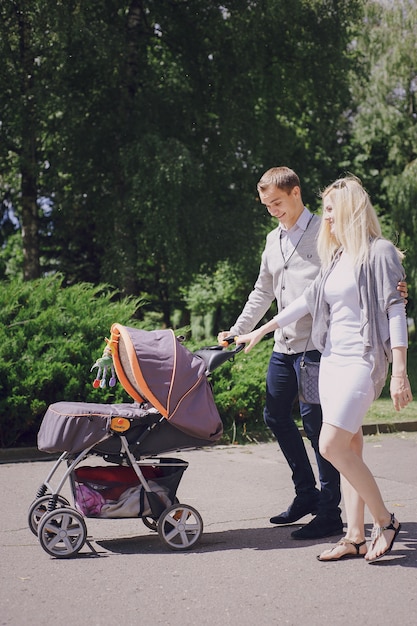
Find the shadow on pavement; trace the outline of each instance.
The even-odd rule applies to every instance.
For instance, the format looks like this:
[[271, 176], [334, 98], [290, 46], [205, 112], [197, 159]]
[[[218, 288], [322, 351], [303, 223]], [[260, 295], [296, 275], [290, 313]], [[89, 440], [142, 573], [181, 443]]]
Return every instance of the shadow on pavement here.
[[[208, 553], [220, 551], [239, 550], [243, 549], [276, 551], [294, 549], [298, 550], [307, 546], [329, 544], [336, 542], [337, 537], [313, 541], [295, 541], [290, 536], [291, 531], [298, 525], [285, 526], [287, 527], [257, 528], [230, 530], [218, 532], [204, 532], [199, 543], [192, 549], [182, 553]], [[109, 552], [116, 554], [148, 554], [153, 552], [159, 554], [165, 553], [172, 554], [171, 550], [163, 544], [156, 533], [151, 535], [112, 539], [101, 539], [93, 543]], [[417, 568], [417, 523], [403, 523], [398, 539], [391, 553], [384, 558], [373, 563], [373, 567], [378, 566], [400, 565], [406, 567]], [[367, 525], [367, 533], [369, 537], [371, 527]], [[334, 567], [333, 563], [329, 564]]]

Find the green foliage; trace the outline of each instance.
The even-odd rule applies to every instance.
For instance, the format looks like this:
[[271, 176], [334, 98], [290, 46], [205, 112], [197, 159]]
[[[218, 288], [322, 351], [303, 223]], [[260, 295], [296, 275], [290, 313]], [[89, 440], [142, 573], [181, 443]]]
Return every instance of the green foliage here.
[[416, 176], [417, 148], [417, 49], [415, 44], [417, 27], [417, 5], [415, 0], [395, 0], [388, 2], [369, 0], [365, 5], [365, 18], [362, 29], [355, 41], [355, 46], [363, 61], [363, 73], [352, 75], [352, 139], [348, 150], [349, 156], [346, 165], [348, 169], [362, 178], [384, 223], [384, 234], [406, 253], [404, 264], [409, 286], [409, 315], [414, 318], [417, 313], [417, 284], [415, 243], [417, 235], [417, 222], [415, 212], [417, 192]]
[[23, 278], [23, 252], [22, 239], [19, 232], [13, 232], [7, 239], [5, 244], [0, 249], [0, 280], [8, 278], [14, 278], [18, 277]]
[[409, 293], [407, 311], [410, 318], [417, 319], [417, 249], [415, 243], [417, 235], [417, 216], [414, 208], [417, 203], [417, 158], [406, 165], [400, 174], [389, 177], [390, 184], [387, 190], [387, 195], [391, 208], [391, 237], [405, 254], [404, 264]]
[[182, 296], [191, 318], [191, 332], [194, 340], [208, 339], [215, 334], [216, 330], [230, 325], [230, 320], [235, 318], [245, 298], [248, 284], [248, 277], [244, 275], [243, 269], [226, 261], [220, 261], [212, 273], [202, 273], [195, 275], [190, 285], [186, 288], [181, 289]]
[[111, 284], [126, 294], [150, 294], [151, 306], [168, 326], [180, 299], [179, 289], [192, 283], [197, 273], [212, 274], [220, 260], [246, 266], [247, 277], [258, 267], [258, 253], [269, 218], [256, 201], [256, 181], [270, 165], [289, 164], [302, 176], [305, 201], [315, 209], [317, 188], [334, 175], [347, 135], [346, 109], [349, 105], [349, 70], [357, 60], [349, 45], [362, 2], [358, 0], [291, 0], [236, 0], [219, 4], [202, 0], [152, 2], [108, 0], [104, 3], [34, 0], [29, 3], [0, 3], [0, 111], [0, 196], [7, 199], [23, 228], [25, 278], [30, 259], [32, 272], [61, 271], [67, 285], [82, 281]]
[[220, 262], [212, 275], [204, 274], [198, 274], [188, 288], [182, 290], [188, 310], [193, 314], [201, 315], [207, 312], [207, 310], [214, 309], [223, 303], [226, 304], [231, 300], [235, 298], [236, 288], [236, 273], [233, 267], [227, 262]]
[[117, 322], [125, 324], [133, 317], [140, 304], [139, 299], [121, 299], [114, 290], [102, 285], [95, 287], [82, 283], [66, 288], [62, 286], [63, 278], [57, 275], [48, 278], [26, 282], [16, 279], [0, 282], [0, 446], [10, 446], [33, 442], [43, 414], [51, 403], [62, 400], [98, 402], [130, 401], [119, 385], [112, 389], [93, 389], [92, 384], [94, 373], [90, 373], [91, 366], [102, 353], [112, 323]]
[[417, 6], [414, 0], [394, 0], [389, 3], [370, 1], [366, 3], [365, 20], [356, 44], [363, 57], [366, 69], [360, 80], [352, 81], [352, 90], [358, 109], [354, 119], [354, 146], [361, 146], [357, 156], [358, 166], [362, 166], [368, 178], [381, 185], [380, 192], [387, 188], [381, 177], [401, 172], [407, 163], [415, 159], [416, 155], [417, 128], [416, 117], [417, 109], [416, 82], [417, 76], [416, 67], [417, 53], [415, 45], [415, 35], [417, 24]]
[[[93, 389], [92, 384], [95, 372], [90, 371], [95, 360], [101, 356], [111, 325], [116, 322], [129, 325], [142, 303], [134, 298], [120, 298], [117, 293], [105, 286], [93, 287], [84, 283], [64, 288], [61, 275], [24, 283], [18, 279], [0, 282], [0, 445], [4, 447], [34, 445], [42, 416], [49, 405], [60, 400], [101, 403], [132, 402], [119, 383], [115, 388]], [[225, 427], [225, 441], [240, 442], [269, 439], [271, 435], [263, 421], [263, 410], [265, 399], [265, 378], [272, 347], [272, 340], [264, 340], [247, 355], [241, 352], [230, 362], [226, 363], [212, 374], [213, 394]], [[412, 388], [417, 388], [416, 353], [409, 351], [409, 369]], [[190, 351], [202, 347], [194, 338], [185, 344]], [[387, 386], [383, 394], [384, 399], [389, 396]]]
[[[291, 0], [236, 0], [219, 4], [198, 0], [156, 2], [108, 0], [104, 3], [36, 0], [0, 3], [0, 256], [1, 340], [0, 416], [3, 421], [11, 411], [23, 421], [37, 420], [50, 397], [88, 398], [93, 390], [80, 384], [95, 350], [116, 314], [104, 319], [93, 311], [101, 298], [113, 306], [123, 306], [113, 292], [99, 286], [105, 283], [123, 294], [146, 294], [147, 303], [137, 313], [134, 301], [125, 305], [146, 328], [191, 324], [195, 341], [226, 327], [235, 319], [256, 277], [265, 234], [272, 222], [257, 200], [256, 181], [272, 165], [288, 164], [301, 175], [304, 202], [314, 210], [319, 206], [318, 190], [347, 169], [363, 178], [383, 222], [384, 233], [405, 250], [411, 316], [417, 309], [417, 222], [415, 213], [417, 144], [416, 53], [417, 6], [415, 0]], [[47, 276], [58, 271], [60, 276], [26, 288], [15, 279], [29, 276], [28, 267]], [[260, 416], [252, 372], [243, 395]], [[2, 427], [0, 441], [18, 441], [22, 430]], [[24, 304], [6, 315], [13, 302], [21, 299]], [[49, 314], [34, 306], [40, 296]], [[99, 285], [95, 294], [84, 282]], [[124, 304], [119, 319], [129, 317]], [[79, 316], [81, 333], [74, 322]]]

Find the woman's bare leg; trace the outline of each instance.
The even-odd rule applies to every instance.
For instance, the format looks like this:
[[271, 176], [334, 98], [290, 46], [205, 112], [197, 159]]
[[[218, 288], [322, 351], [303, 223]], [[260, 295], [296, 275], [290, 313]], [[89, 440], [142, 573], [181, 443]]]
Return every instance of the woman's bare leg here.
[[[341, 477], [341, 482], [347, 525], [347, 529], [345, 539], [356, 544], [360, 544], [365, 540], [364, 517], [364, 502], [358, 493], [346, 479], [342, 474]], [[356, 554], [356, 548], [348, 543], [339, 542], [332, 548], [323, 552], [318, 559], [322, 560], [326, 560], [326, 556], [334, 560], [346, 554]], [[353, 452], [360, 458], [362, 458], [363, 444], [363, 437], [361, 428], [355, 435], [351, 436], [350, 447]], [[363, 555], [366, 553], [366, 546], [359, 548], [359, 553]]]
[[[352, 445], [353, 434], [343, 429], [324, 423], [321, 430], [319, 445], [322, 456], [332, 463], [344, 478], [357, 493], [357, 499], [355, 504], [355, 497], [352, 492], [348, 492], [348, 498], [354, 498], [348, 505], [353, 524], [357, 524], [358, 507], [360, 499], [366, 503], [373, 517], [375, 525], [383, 528], [391, 523], [391, 515], [383, 502], [381, 494], [374, 478], [369, 469], [364, 462], [361, 455], [359, 456]], [[366, 555], [367, 560], [371, 560], [384, 553], [389, 546], [395, 534], [395, 530], [390, 529], [382, 532], [376, 540], [372, 542], [371, 546]], [[394, 527], [398, 528], [398, 521]]]
[[[364, 513], [365, 503], [357, 491], [346, 478], [343, 474], [341, 478], [344, 500], [347, 524], [347, 530], [346, 537], [358, 543], [365, 539], [364, 518]], [[362, 428], [351, 437], [350, 448], [357, 457], [362, 460], [363, 448], [363, 439]]]

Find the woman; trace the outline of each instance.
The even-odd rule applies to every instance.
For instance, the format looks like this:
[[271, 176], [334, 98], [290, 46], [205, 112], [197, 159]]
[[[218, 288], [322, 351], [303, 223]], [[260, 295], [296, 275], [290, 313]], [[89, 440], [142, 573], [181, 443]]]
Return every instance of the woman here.
[[[397, 283], [405, 278], [401, 263], [402, 255], [393, 244], [383, 238], [376, 213], [365, 190], [357, 178], [350, 176], [338, 180], [323, 191], [323, 218], [318, 237], [318, 250], [322, 263], [321, 273], [307, 291], [268, 323], [250, 333], [236, 338], [236, 343], [248, 343], [244, 351], [249, 352], [265, 334], [294, 321], [309, 312], [313, 315], [312, 340], [322, 353], [319, 381], [320, 400], [323, 412], [323, 424], [319, 440], [320, 453], [338, 469], [341, 475], [347, 523], [346, 536], [331, 549], [324, 552], [317, 558], [322, 561], [331, 561], [354, 557], [364, 557], [369, 563], [389, 553], [402, 526], [386, 508], [375, 480], [362, 458], [363, 440], [361, 427], [363, 419], [373, 400], [379, 396], [386, 380], [388, 363], [392, 361], [390, 392], [396, 411], [404, 407], [413, 399], [406, 370], [407, 330], [404, 299], [397, 292]], [[366, 503], [375, 521], [368, 549], [365, 539], [364, 513]]]

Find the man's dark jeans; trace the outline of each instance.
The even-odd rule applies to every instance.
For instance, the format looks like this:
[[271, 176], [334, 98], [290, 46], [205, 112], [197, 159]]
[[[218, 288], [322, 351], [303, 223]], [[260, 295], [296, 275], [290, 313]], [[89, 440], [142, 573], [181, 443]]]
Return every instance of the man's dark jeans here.
[[[266, 383], [266, 404], [264, 412], [264, 421], [274, 434], [283, 453], [292, 471], [292, 477], [297, 495], [306, 496], [315, 495], [316, 482], [303, 440], [293, 418], [293, 405], [298, 393], [298, 382], [302, 353], [291, 355], [273, 352], [269, 364]], [[338, 518], [340, 514], [340, 476], [336, 469], [320, 455], [318, 444], [320, 431], [322, 423], [322, 413], [320, 405], [310, 405], [300, 402], [300, 412], [305, 432], [315, 452], [321, 489], [318, 507], [318, 515], [325, 515], [330, 518]], [[308, 351], [305, 359], [316, 362], [320, 360], [320, 353], [316, 351]]]

